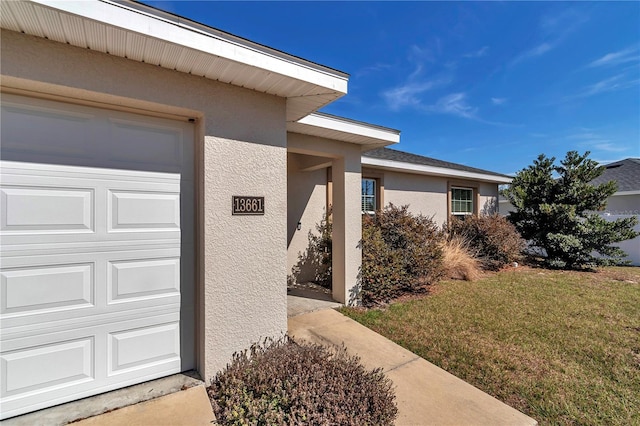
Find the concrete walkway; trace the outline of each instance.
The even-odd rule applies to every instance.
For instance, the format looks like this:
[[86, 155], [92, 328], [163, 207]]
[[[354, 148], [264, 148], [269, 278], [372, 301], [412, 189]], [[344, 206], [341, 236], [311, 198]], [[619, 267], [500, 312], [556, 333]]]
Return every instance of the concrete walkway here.
[[296, 316], [302, 314], [320, 310], [336, 308], [343, 306], [342, 304], [334, 301], [331, 297], [331, 295], [309, 289], [299, 288], [288, 290], [287, 297], [287, 313], [288, 317]]
[[216, 420], [204, 385], [199, 385], [191, 388], [110, 412], [73, 423], [74, 426], [170, 426], [184, 425], [195, 426], [211, 426]]
[[398, 409], [397, 425], [537, 425], [536, 421], [401, 347], [369, 329], [333, 310], [321, 310], [289, 318], [288, 324], [289, 334], [296, 340], [300, 339], [319, 344], [340, 345], [344, 343], [348, 353], [359, 356], [363, 365], [369, 369], [381, 367], [394, 384]]
[[[371, 369], [381, 367], [394, 384], [398, 414], [396, 425], [537, 425], [536, 421], [397, 345], [389, 340], [332, 309], [326, 309], [305, 313], [288, 318], [288, 332], [295, 340], [304, 340], [325, 345], [344, 345], [350, 354], [359, 356], [366, 368]], [[80, 426], [206, 425], [214, 424], [215, 418], [204, 385], [201, 383], [183, 390], [82, 420], [73, 424]], [[55, 410], [69, 411], [66, 405], [52, 408], [49, 415], [38, 412], [5, 421], [8, 426], [20, 426], [28, 424], [66, 424], [54, 414]], [[124, 397], [139, 387], [151, 386], [147, 383], [120, 391]], [[86, 406], [92, 398], [75, 402]]]

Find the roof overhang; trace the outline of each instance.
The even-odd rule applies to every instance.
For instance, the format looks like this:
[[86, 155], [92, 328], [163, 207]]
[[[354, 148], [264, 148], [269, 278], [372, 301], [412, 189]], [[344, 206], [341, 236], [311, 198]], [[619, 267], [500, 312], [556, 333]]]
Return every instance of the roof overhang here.
[[287, 123], [287, 130], [291, 132], [320, 137], [328, 139], [362, 145], [365, 150], [394, 144], [400, 142], [400, 131], [393, 129], [382, 127], [327, 114], [321, 113], [313, 113], [295, 122], [291, 122]]
[[362, 165], [380, 169], [408, 173], [434, 176], [438, 176], [465, 179], [474, 180], [484, 182], [500, 184], [510, 184], [513, 178], [475, 172], [458, 170], [447, 168], [423, 165], [411, 163], [380, 159], [363, 156], [361, 163]]
[[198, 23], [142, 4], [127, 0], [116, 1], [106, 0], [77, 1], [39, 0], [1, 1], [0, 26], [7, 29], [158, 66], [286, 98], [287, 102], [287, 121], [296, 121], [347, 93], [348, 74], [293, 56]]
[[630, 190], [628, 191], [619, 191], [613, 194], [613, 196], [627, 196], [640, 195], [640, 190]]

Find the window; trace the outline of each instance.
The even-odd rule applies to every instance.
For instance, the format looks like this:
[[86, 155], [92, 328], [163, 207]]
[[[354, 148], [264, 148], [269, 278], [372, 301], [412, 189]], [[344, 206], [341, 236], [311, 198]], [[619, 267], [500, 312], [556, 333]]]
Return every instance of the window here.
[[362, 197], [361, 201], [362, 205], [362, 213], [374, 214], [376, 209], [376, 186], [377, 184], [375, 179], [363, 178], [362, 181], [362, 189], [361, 193]]
[[457, 217], [464, 218], [465, 216], [472, 215], [474, 211], [473, 200], [473, 189], [469, 188], [465, 188], [451, 187], [451, 214]]

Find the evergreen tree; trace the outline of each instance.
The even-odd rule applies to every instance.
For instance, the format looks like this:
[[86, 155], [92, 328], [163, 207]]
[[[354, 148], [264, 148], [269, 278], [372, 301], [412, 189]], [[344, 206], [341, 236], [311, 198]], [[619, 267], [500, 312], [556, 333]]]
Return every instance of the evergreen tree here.
[[536, 159], [533, 164], [517, 173], [510, 186], [502, 192], [516, 209], [508, 217], [532, 248], [544, 249], [548, 266], [559, 268], [574, 269], [587, 268], [597, 265], [623, 264], [626, 254], [619, 247], [611, 246], [614, 243], [634, 238], [638, 235], [633, 229], [638, 220], [634, 217], [608, 221], [596, 212], [604, 209], [608, 198], [616, 192], [617, 186], [615, 180], [595, 186], [589, 183], [604, 172], [605, 168], [588, 158], [589, 152], [581, 156], [575, 151], [569, 151], [559, 167], [555, 165], [555, 158], [548, 158], [543, 154]]

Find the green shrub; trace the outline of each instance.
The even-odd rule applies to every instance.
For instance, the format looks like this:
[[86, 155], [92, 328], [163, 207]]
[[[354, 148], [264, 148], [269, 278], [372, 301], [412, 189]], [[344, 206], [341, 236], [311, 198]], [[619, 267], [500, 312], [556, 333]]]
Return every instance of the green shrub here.
[[292, 266], [291, 271], [287, 278], [288, 287], [294, 287], [298, 284], [310, 281], [328, 289], [332, 289], [332, 232], [331, 211], [324, 213], [320, 222], [315, 225], [315, 232], [309, 230], [308, 235], [308, 245], [306, 249], [298, 254], [298, 261]]
[[363, 216], [362, 239], [361, 301], [366, 306], [388, 301], [393, 298], [409, 293], [423, 292], [431, 284], [443, 276], [442, 252], [441, 242], [444, 238], [433, 220], [421, 215], [414, 216], [408, 210], [407, 206], [398, 207], [391, 204], [383, 210], [377, 212], [375, 216]]
[[319, 345], [309, 344], [297, 344], [287, 337], [276, 341], [265, 341], [264, 345], [253, 344], [249, 350], [234, 354], [232, 362], [214, 378], [208, 392], [217, 420], [222, 425], [278, 425], [301, 424], [377, 425], [392, 424], [397, 414], [395, 399], [390, 380], [385, 377], [380, 369], [367, 372], [356, 357], [349, 357], [343, 348], [337, 348], [333, 351]]
[[448, 240], [460, 238], [467, 242], [471, 251], [477, 258], [482, 268], [488, 270], [497, 270], [520, 259], [524, 246], [524, 242], [515, 227], [504, 217], [494, 214], [494, 215], [474, 217], [470, 216], [462, 220], [452, 217], [448, 224], [444, 227]]
[[609, 221], [600, 216], [597, 212], [605, 209], [608, 198], [617, 191], [617, 183], [613, 181], [597, 184], [591, 183], [604, 173], [605, 168], [589, 157], [588, 151], [581, 155], [576, 151], [569, 151], [559, 165], [555, 164], [555, 157], [548, 158], [543, 154], [536, 159], [533, 164], [517, 173], [512, 182], [502, 193], [515, 208], [508, 217], [528, 243], [532, 252], [544, 254], [547, 267], [567, 269], [589, 269], [597, 265], [627, 264], [625, 252], [614, 243], [636, 238], [640, 234], [634, 231], [634, 226], [639, 222], [635, 216]]

